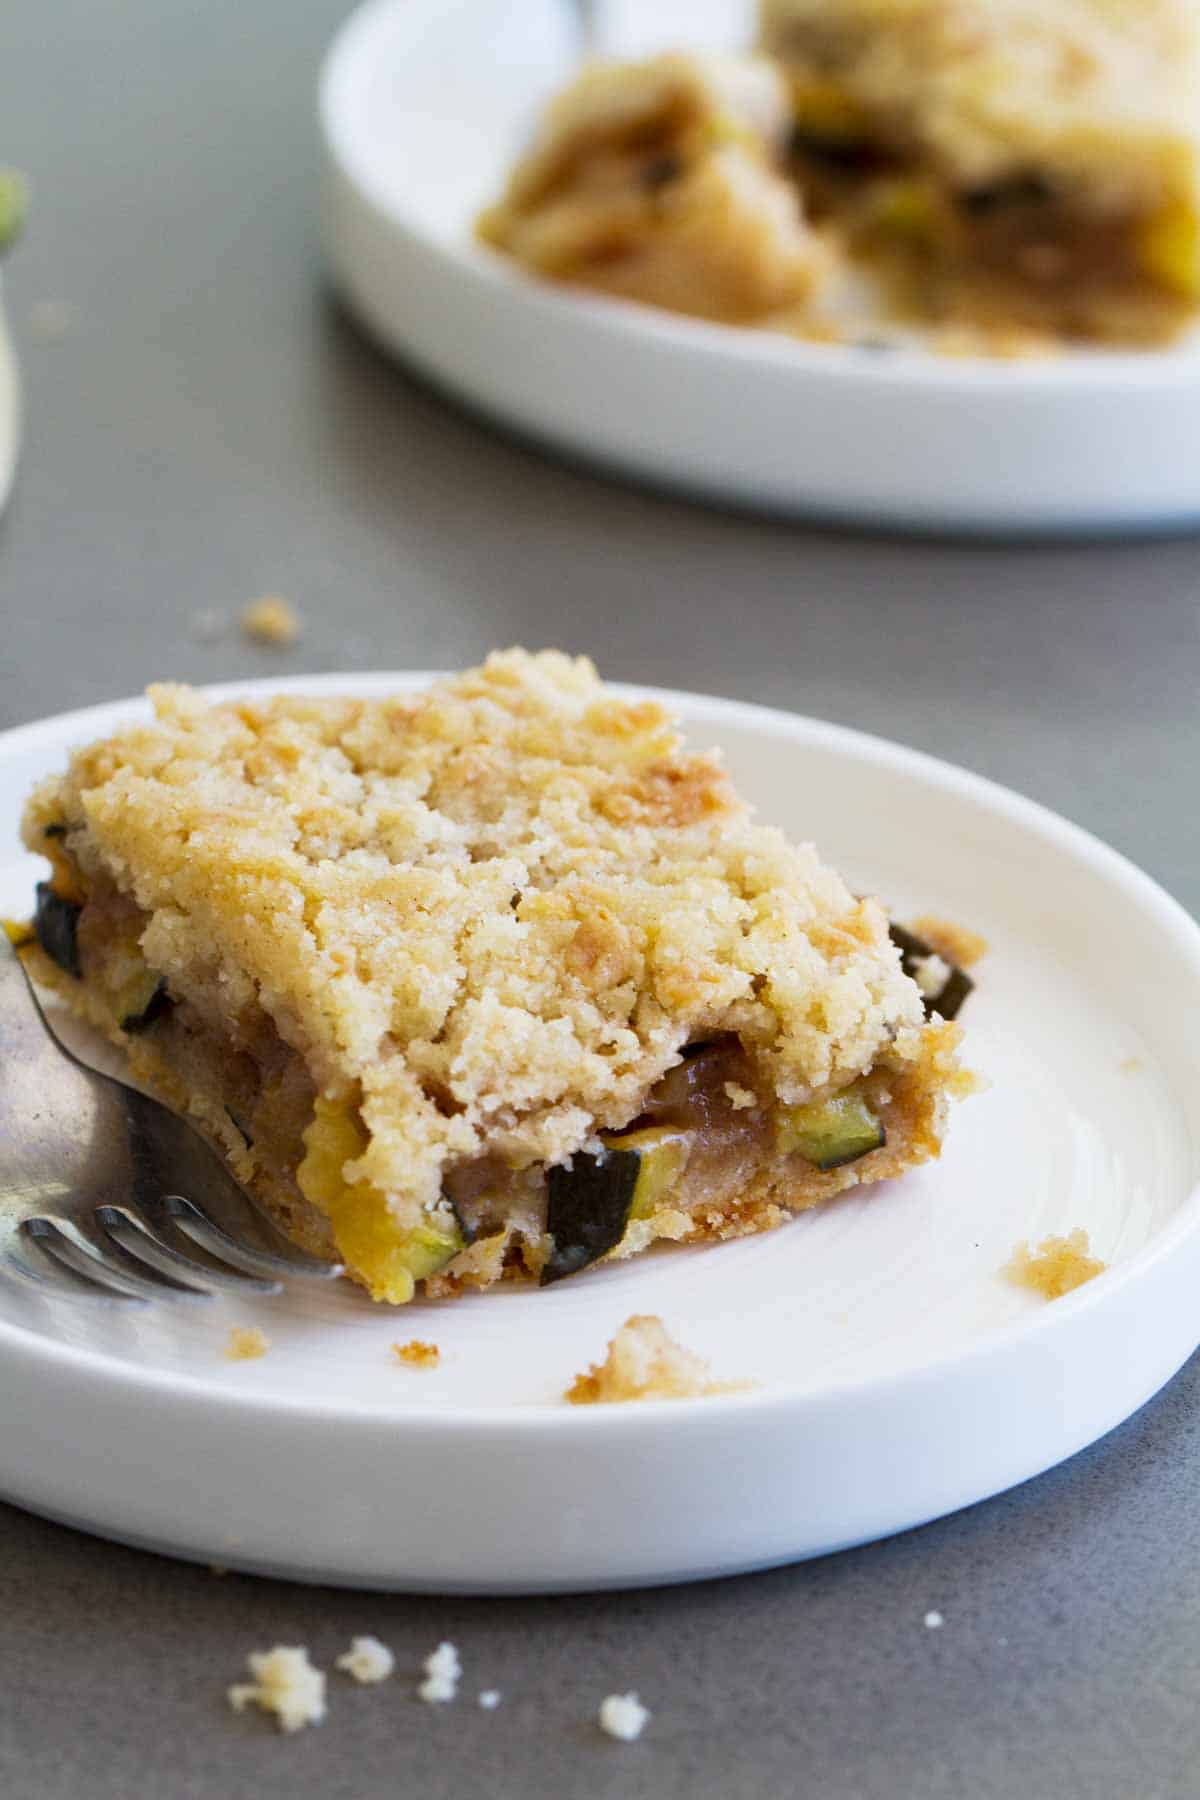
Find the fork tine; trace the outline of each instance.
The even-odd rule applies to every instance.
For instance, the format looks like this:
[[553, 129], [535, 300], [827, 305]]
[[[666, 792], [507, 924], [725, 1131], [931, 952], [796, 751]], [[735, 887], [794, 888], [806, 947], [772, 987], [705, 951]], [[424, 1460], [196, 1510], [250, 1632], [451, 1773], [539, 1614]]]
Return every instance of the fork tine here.
[[151, 1280], [129, 1268], [112, 1263], [94, 1247], [70, 1220], [50, 1215], [41, 1215], [22, 1221], [19, 1230], [22, 1236], [34, 1242], [42, 1253], [54, 1263], [111, 1294], [142, 1299], [208, 1299], [212, 1297], [194, 1288], [188, 1288], [164, 1276]]
[[38, 1270], [11, 1251], [0, 1257], [0, 1276], [14, 1280], [18, 1289], [54, 1299], [81, 1299], [90, 1305], [97, 1304], [141, 1308], [148, 1303], [144, 1296], [100, 1285], [48, 1257], [46, 1270]]
[[298, 1250], [276, 1255], [233, 1238], [213, 1221], [194, 1203], [181, 1195], [167, 1194], [162, 1196], [155, 1207], [143, 1200], [143, 1209], [151, 1213], [159, 1209], [204, 1249], [221, 1260], [275, 1278], [301, 1277], [324, 1280], [334, 1279], [344, 1273], [343, 1265], [308, 1256]]
[[235, 1293], [272, 1295], [283, 1291], [279, 1280], [250, 1275], [224, 1267], [219, 1268], [188, 1257], [150, 1232], [142, 1221], [125, 1207], [103, 1204], [96, 1209], [96, 1219], [108, 1238], [126, 1254], [162, 1274], [176, 1277], [181, 1282], [199, 1289], [214, 1288]]
[[51, 1252], [41, 1258], [43, 1265], [40, 1269], [9, 1249], [0, 1259], [0, 1274], [15, 1281], [19, 1288], [50, 1298], [78, 1298], [88, 1302], [140, 1308], [148, 1303], [146, 1296], [100, 1282], [56, 1259]]

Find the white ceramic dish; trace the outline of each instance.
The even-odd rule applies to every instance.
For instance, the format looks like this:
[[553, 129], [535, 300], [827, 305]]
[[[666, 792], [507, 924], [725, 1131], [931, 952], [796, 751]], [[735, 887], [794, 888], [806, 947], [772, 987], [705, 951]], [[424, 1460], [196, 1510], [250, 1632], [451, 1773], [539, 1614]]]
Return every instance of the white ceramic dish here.
[[[383, 1312], [353, 1290], [115, 1316], [77, 1301], [48, 1306], [0, 1289], [0, 1493], [104, 1535], [234, 1567], [351, 1584], [491, 1591], [594, 1587], [698, 1578], [808, 1556], [902, 1529], [993, 1493], [1059, 1461], [1123, 1420], [1175, 1371], [1200, 1339], [1195, 1297], [1200, 1280], [1200, 929], [1143, 874], [1065, 822], [973, 776], [896, 747], [817, 722], [718, 700], [673, 695], [694, 742], [717, 743], [764, 816], [820, 842], [854, 882], [886, 895], [902, 915], [932, 908], [983, 930], [993, 947], [966, 1013], [971, 1061], [993, 1085], [958, 1111], [943, 1161], [863, 1199], [847, 1198], [772, 1235], [711, 1248], [670, 1249], [539, 1292], [525, 1288]], [[573, 1410], [558, 1397], [629, 1313], [655, 1311], [723, 1377], [759, 1380], [756, 1392], [697, 1402]], [[141, 710], [135, 701], [36, 724], [0, 737], [0, 910], [24, 912], [38, 861], [13, 849], [19, 805], [32, 780], [61, 763], [68, 747]], [[1016, 1241], [1083, 1224], [1112, 1271], [1066, 1299], [1048, 1305], [998, 1276]], [[284, 690], [382, 692], [419, 678], [382, 675], [257, 684]], [[233, 1364], [222, 1356], [231, 1323], [262, 1325], [272, 1346], [261, 1361]], [[399, 1367], [389, 1345], [414, 1336], [439, 1343], [443, 1365], [428, 1373]]]
[[[558, 448], [657, 484], [758, 507], [928, 530], [1011, 532], [1180, 527], [1200, 520], [1200, 343], [1142, 354], [1076, 353], [1041, 362], [950, 361], [918, 350], [890, 353], [800, 343], [772, 334], [711, 326], [534, 282], [470, 240], [473, 215], [497, 190], [543, 96], [559, 84], [579, 54], [570, 9], [559, 0], [372, 0], [343, 27], [326, 63], [319, 102], [326, 156], [325, 237], [337, 281], [353, 309], [378, 339], [467, 403]], [[752, 7], [747, 0], [701, 0], [650, 7], [629, 1], [600, 10], [607, 50], [639, 52], [669, 43], [717, 45], [750, 41]]]

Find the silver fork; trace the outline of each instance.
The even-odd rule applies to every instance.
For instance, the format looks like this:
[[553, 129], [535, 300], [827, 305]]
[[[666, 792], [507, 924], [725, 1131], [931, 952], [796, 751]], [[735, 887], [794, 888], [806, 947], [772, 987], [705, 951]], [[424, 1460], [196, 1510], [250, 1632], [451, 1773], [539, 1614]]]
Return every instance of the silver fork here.
[[342, 1273], [341, 1266], [303, 1255], [270, 1226], [233, 1179], [218, 1156], [191, 1125], [145, 1094], [82, 1064], [54, 1036], [16, 952], [0, 931], [0, 1270], [47, 1293], [83, 1295], [102, 1302], [139, 1305], [151, 1300], [207, 1300], [219, 1293], [276, 1294], [287, 1277], [329, 1279]]

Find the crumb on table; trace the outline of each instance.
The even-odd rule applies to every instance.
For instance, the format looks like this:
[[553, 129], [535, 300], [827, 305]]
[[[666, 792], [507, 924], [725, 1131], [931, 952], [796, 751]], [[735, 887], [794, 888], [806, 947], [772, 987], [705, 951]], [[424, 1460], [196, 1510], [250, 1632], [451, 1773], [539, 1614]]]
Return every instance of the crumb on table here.
[[276, 647], [286, 647], [296, 641], [303, 629], [302, 617], [287, 599], [277, 595], [269, 595], [248, 603], [241, 612], [239, 622], [243, 634], [261, 643]]
[[499, 1691], [494, 1689], [481, 1690], [478, 1696], [478, 1706], [484, 1710], [494, 1710], [501, 1704], [501, 1695]]
[[598, 1719], [601, 1729], [610, 1736], [626, 1742], [633, 1741], [640, 1736], [651, 1715], [648, 1709], [642, 1705], [636, 1693], [631, 1692], [624, 1695], [610, 1695], [605, 1698], [599, 1710]]
[[361, 1684], [375, 1684], [387, 1679], [393, 1672], [395, 1665], [394, 1653], [376, 1637], [368, 1635], [354, 1637], [348, 1650], [337, 1657], [335, 1666]]
[[325, 1719], [325, 1673], [312, 1665], [305, 1647], [279, 1645], [267, 1651], [251, 1653], [246, 1660], [253, 1681], [231, 1685], [227, 1691], [228, 1702], [234, 1711], [242, 1712], [249, 1703], [275, 1715], [280, 1729], [289, 1733]]
[[1061, 1297], [1103, 1272], [1108, 1265], [1091, 1255], [1088, 1233], [1080, 1227], [1061, 1237], [1047, 1236], [1032, 1252], [1026, 1240], [1019, 1243], [1001, 1273], [1010, 1281], [1039, 1293], [1049, 1300]]
[[979, 934], [951, 920], [934, 915], [922, 915], [912, 921], [912, 931], [926, 942], [934, 952], [950, 963], [967, 969], [985, 957], [989, 947], [987, 940]]
[[226, 1351], [227, 1358], [234, 1361], [253, 1360], [264, 1356], [269, 1348], [270, 1341], [266, 1334], [258, 1327], [233, 1327], [230, 1331]]
[[738, 1391], [750, 1384], [715, 1382], [706, 1361], [671, 1338], [661, 1319], [653, 1315], [637, 1315], [629, 1317], [609, 1344], [605, 1359], [577, 1376], [564, 1397], [576, 1405], [678, 1398], [695, 1398]]
[[457, 1696], [458, 1685], [462, 1672], [461, 1663], [456, 1646], [452, 1642], [444, 1641], [424, 1661], [425, 1678], [418, 1687], [418, 1696], [429, 1704], [452, 1702]]
[[416, 1339], [402, 1343], [393, 1343], [391, 1347], [394, 1355], [401, 1364], [416, 1368], [427, 1368], [436, 1367], [440, 1361], [440, 1349], [437, 1344]]

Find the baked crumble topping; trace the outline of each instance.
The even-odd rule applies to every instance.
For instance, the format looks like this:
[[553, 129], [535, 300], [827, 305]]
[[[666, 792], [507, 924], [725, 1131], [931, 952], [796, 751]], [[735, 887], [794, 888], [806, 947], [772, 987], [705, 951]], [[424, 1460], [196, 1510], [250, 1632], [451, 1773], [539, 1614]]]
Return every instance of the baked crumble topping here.
[[1075, 1228], [1063, 1236], [1048, 1236], [1032, 1250], [1027, 1241], [1020, 1241], [1002, 1272], [1009, 1281], [1032, 1290], [1051, 1300], [1061, 1297], [1105, 1271], [1108, 1265], [1091, 1254], [1088, 1233], [1082, 1228]]
[[608, 1345], [606, 1357], [575, 1378], [564, 1398], [574, 1405], [617, 1403], [660, 1399], [697, 1398], [745, 1390], [751, 1383], [715, 1382], [707, 1362], [672, 1338], [661, 1318], [654, 1315], [635, 1315], [627, 1319]]
[[52, 879], [40, 889], [34, 968], [127, 1049], [134, 1072], [207, 1127], [241, 1178], [300, 1243], [338, 1254], [378, 1299], [479, 1287], [520, 1269], [556, 1280], [604, 1254], [632, 1255], [658, 1237], [727, 1236], [780, 1224], [789, 1212], [938, 1154], [948, 1098], [971, 1085], [956, 1065], [957, 1026], [927, 1020], [877, 901], [855, 897], [813, 851], [754, 821], [715, 754], [688, 752], [660, 705], [609, 693], [587, 659], [510, 651], [422, 693], [379, 700], [291, 697], [212, 704], [180, 686], [152, 689], [156, 718], [76, 752], [65, 775], [41, 784], [26, 810], [25, 842], [51, 859]]

